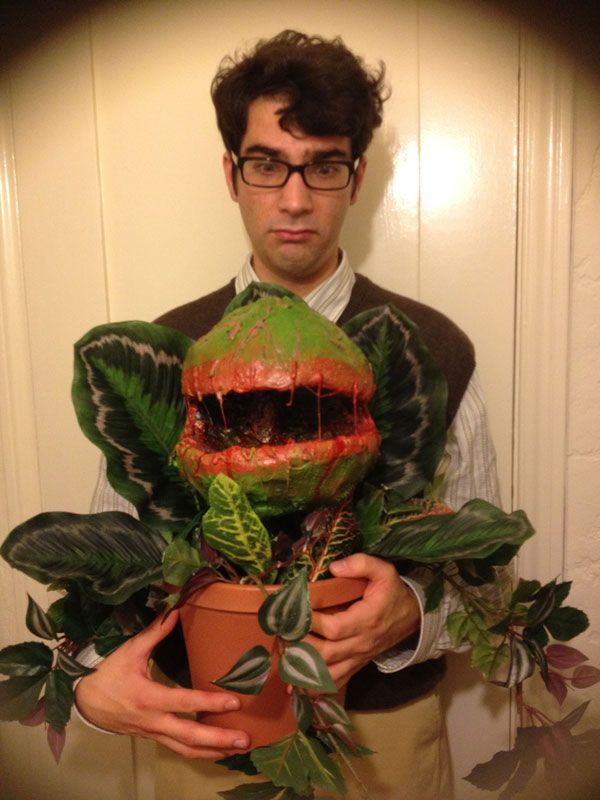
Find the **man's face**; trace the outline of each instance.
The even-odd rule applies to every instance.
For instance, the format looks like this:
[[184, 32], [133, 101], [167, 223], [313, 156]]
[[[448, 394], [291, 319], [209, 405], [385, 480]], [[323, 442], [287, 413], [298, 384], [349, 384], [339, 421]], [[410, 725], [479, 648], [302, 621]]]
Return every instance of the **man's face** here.
[[[338, 261], [338, 244], [341, 228], [349, 206], [356, 201], [364, 174], [365, 162], [364, 157], [348, 187], [333, 192], [308, 189], [299, 173], [293, 173], [282, 188], [256, 188], [243, 183], [239, 174], [234, 178], [234, 166], [227, 152], [224, 157], [224, 167], [230, 195], [239, 205], [243, 220], [252, 244], [254, 270], [262, 281], [276, 283], [304, 295], [335, 271]], [[329, 160], [352, 160], [350, 137], [340, 136], [317, 137], [304, 135], [301, 131], [287, 132], [280, 127], [277, 111], [286, 103], [283, 98], [261, 97], [249, 105], [246, 131], [242, 140], [239, 156], [268, 156], [298, 165], [325, 158]]]

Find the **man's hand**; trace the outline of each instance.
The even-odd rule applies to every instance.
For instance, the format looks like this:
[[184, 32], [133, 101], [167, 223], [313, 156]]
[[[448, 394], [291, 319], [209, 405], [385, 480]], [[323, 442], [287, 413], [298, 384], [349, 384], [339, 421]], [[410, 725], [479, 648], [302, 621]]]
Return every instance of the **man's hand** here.
[[374, 658], [418, 631], [420, 624], [420, 608], [414, 593], [399, 577], [393, 565], [380, 559], [363, 554], [355, 554], [329, 565], [331, 573], [338, 577], [359, 577], [369, 579], [363, 598], [343, 611], [332, 614], [313, 612], [312, 634], [306, 640], [317, 648], [325, 660], [335, 683], [340, 688], [346, 684], [353, 675]]
[[164, 622], [159, 618], [146, 629], [129, 640], [105, 659], [95, 672], [83, 678], [76, 687], [76, 700], [78, 711], [90, 722], [106, 730], [153, 739], [184, 757], [217, 759], [237, 750], [247, 750], [250, 744], [248, 735], [241, 731], [213, 727], [176, 715], [185, 712], [222, 712], [239, 708], [239, 700], [231, 694], [167, 687], [150, 679], [148, 663], [152, 650], [175, 626], [178, 616], [178, 612], [172, 612]]

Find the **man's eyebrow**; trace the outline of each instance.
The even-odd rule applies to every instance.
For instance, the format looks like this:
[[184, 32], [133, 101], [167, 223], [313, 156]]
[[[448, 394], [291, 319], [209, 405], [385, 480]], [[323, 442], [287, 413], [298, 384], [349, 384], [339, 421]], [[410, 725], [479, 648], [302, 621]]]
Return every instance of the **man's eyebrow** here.
[[[347, 160], [351, 159], [350, 155], [342, 149], [338, 148], [330, 148], [328, 149], [307, 151], [306, 157], [307, 162], [322, 161], [334, 158], [341, 158]], [[279, 149], [273, 148], [259, 144], [244, 147], [244, 155], [248, 156], [253, 155], [262, 155], [271, 158], [285, 160], [283, 152]]]

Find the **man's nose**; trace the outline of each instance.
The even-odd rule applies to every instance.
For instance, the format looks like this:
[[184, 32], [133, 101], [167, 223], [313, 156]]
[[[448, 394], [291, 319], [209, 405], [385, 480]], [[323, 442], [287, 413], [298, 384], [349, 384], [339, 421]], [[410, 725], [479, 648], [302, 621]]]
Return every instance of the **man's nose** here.
[[313, 195], [311, 190], [306, 185], [300, 173], [296, 172], [291, 174], [286, 183], [280, 190], [280, 195], [279, 199], [280, 209], [290, 214], [295, 216], [307, 213], [313, 210]]

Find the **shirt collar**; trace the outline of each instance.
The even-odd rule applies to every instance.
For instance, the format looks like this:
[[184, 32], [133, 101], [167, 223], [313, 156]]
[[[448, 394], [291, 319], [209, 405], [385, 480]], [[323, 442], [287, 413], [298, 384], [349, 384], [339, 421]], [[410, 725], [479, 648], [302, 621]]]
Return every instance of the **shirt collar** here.
[[[310, 308], [320, 313], [332, 322], [336, 322], [339, 318], [348, 304], [355, 281], [355, 275], [350, 267], [346, 252], [342, 250], [342, 258], [335, 272], [303, 298]], [[237, 294], [242, 291], [253, 281], [260, 282], [251, 264], [251, 255], [249, 255], [235, 279], [235, 288]]]

